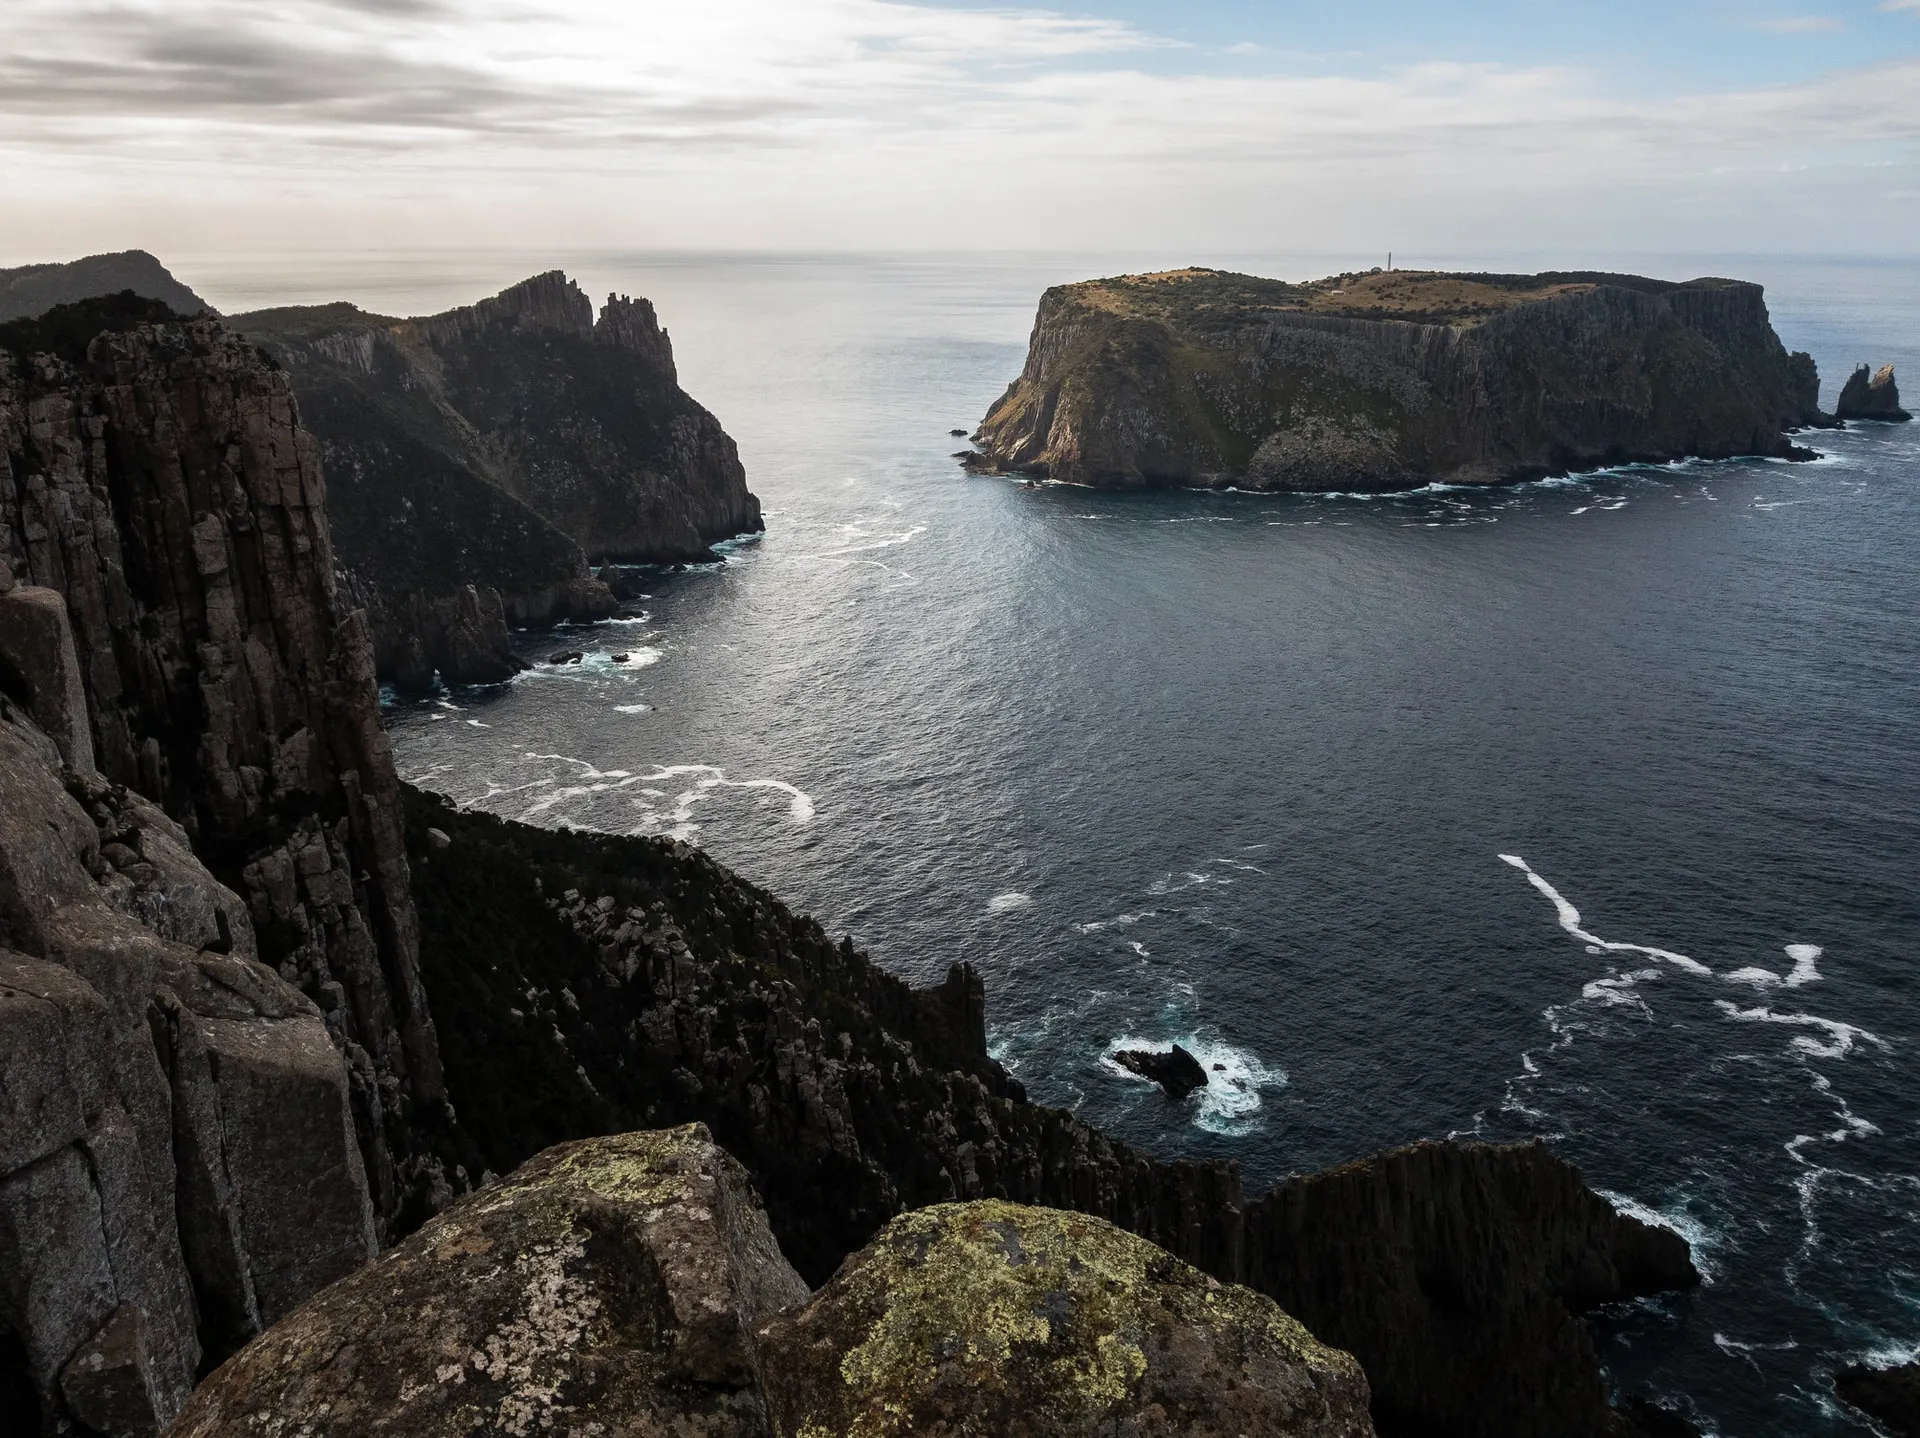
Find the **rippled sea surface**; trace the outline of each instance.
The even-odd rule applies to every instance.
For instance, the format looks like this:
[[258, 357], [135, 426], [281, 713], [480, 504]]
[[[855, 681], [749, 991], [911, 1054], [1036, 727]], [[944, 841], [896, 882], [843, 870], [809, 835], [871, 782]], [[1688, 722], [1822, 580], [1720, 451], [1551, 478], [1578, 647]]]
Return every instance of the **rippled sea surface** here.
[[[1866, 1433], [1829, 1395], [1834, 1366], [1920, 1346], [1920, 985], [1920, 423], [1818, 436], [1819, 463], [1737, 462], [1626, 470], [1506, 490], [1356, 499], [1189, 493], [1118, 495], [965, 476], [949, 456], [1020, 367], [1035, 300], [1046, 283], [1141, 266], [1127, 257], [785, 259], [593, 255], [177, 265], [224, 307], [347, 295], [397, 314], [457, 304], [562, 260], [592, 288], [650, 295], [673, 335], [684, 382], [736, 435], [769, 527], [715, 566], [658, 575], [623, 621], [522, 639], [528, 658], [580, 647], [587, 661], [391, 710], [402, 772], [465, 802], [533, 822], [686, 836], [921, 982], [963, 958], [987, 974], [993, 1045], [1031, 1090], [1159, 1153], [1241, 1158], [1251, 1187], [1421, 1136], [1545, 1137], [1619, 1203], [1685, 1232], [1708, 1279], [1698, 1292], [1606, 1316], [1602, 1347], [1620, 1386], [1681, 1401], [1718, 1434]], [[1920, 281], [1912, 264], [1626, 257], [1618, 267], [1763, 279], [1783, 338], [1819, 359], [1829, 402], [1854, 361], [1897, 361], [1920, 400]], [[1185, 1042], [1215, 1069], [1206, 1096], [1177, 1107], [1104, 1059], [1120, 1041]], [[1298, 279], [1354, 263], [1298, 257], [1225, 262]]]

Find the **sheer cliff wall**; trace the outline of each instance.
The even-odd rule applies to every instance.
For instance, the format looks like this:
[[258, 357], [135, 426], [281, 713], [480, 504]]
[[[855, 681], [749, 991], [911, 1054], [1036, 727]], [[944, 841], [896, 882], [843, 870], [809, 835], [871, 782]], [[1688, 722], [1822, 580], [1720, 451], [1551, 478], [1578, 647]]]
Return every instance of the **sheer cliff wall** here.
[[[1760, 286], [1724, 279], [1673, 285], [1629, 277], [1373, 276], [1344, 288], [1296, 286], [1207, 270], [1059, 286], [1043, 295], [1024, 370], [974, 436], [984, 465], [1095, 486], [1226, 485], [1275, 490], [1388, 490], [1430, 483], [1499, 483], [1621, 462], [1796, 453], [1784, 429], [1822, 422], [1812, 361], [1786, 351], [1772, 331]], [[1418, 308], [1421, 281], [1447, 298], [1457, 313]]]
[[715, 542], [762, 527], [732, 438], [679, 387], [670, 344], [647, 300], [610, 297], [599, 313], [566, 275], [550, 271], [470, 307], [407, 322], [367, 314], [347, 305], [259, 312], [233, 321], [290, 370], [306, 421], [319, 438], [331, 485], [330, 510], [339, 556], [356, 598], [369, 607], [380, 673], [419, 683], [436, 671], [450, 680], [492, 681], [514, 672], [505, 627], [606, 617], [615, 603], [589, 565], [674, 562], [705, 558]]
[[354, 1074], [354, 1104], [375, 1203], [384, 1223], [442, 1179], [404, 1164], [405, 1128], [445, 1107], [437, 1043], [418, 975], [418, 932], [402, 835], [398, 783], [377, 708], [371, 642], [363, 617], [339, 607], [317, 445], [299, 424], [287, 377], [211, 320], [103, 332], [75, 363], [50, 355], [0, 356], [0, 549], [15, 576], [63, 596], [78, 658], [92, 758], [105, 778], [147, 798], [182, 826], [199, 858], [246, 900], [262, 959], [320, 1003]]

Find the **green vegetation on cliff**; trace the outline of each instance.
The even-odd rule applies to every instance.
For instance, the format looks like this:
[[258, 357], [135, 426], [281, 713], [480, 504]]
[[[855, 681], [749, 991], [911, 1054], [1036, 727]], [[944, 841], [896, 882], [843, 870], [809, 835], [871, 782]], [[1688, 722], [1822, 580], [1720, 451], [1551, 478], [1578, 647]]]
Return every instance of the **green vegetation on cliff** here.
[[1102, 487], [1202, 485], [1284, 490], [1390, 490], [1433, 482], [1500, 483], [1606, 464], [1745, 454], [1795, 456], [1783, 429], [1820, 422], [1815, 368], [1806, 355], [1789, 355], [1773, 333], [1759, 286], [1722, 278], [1673, 283], [1592, 272], [1526, 276], [1379, 271], [1296, 284], [1200, 268], [1084, 282], [1050, 289], [1042, 298], [1025, 368], [976, 433], [981, 465]]

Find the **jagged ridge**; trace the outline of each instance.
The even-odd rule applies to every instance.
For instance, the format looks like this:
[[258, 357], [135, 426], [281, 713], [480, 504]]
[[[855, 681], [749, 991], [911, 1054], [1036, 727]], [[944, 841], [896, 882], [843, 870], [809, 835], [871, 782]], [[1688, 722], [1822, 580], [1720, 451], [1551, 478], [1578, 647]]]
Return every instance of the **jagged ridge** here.
[[531, 279], [477, 304], [419, 320], [398, 320], [339, 305], [255, 312], [233, 322], [292, 372], [305, 420], [320, 438], [331, 483], [330, 507], [340, 558], [356, 598], [371, 610], [380, 673], [422, 684], [437, 670], [450, 680], [487, 681], [513, 672], [505, 626], [600, 618], [614, 611], [613, 596], [590, 572], [589, 562], [654, 563], [705, 558], [713, 542], [761, 527], [758, 502], [747, 489], [735, 446], [714, 418], [679, 388], [669, 341], [647, 300], [610, 296], [598, 319], [578, 286], [557, 270]]

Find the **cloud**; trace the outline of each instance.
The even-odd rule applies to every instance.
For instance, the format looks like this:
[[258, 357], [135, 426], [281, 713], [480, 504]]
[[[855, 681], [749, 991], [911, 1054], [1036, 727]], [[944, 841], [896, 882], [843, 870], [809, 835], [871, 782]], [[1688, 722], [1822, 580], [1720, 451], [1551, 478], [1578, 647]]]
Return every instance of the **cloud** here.
[[1568, 231], [1637, 209], [1687, 216], [1717, 207], [1728, 226], [1800, 204], [1788, 186], [1826, 185], [1849, 216], [1842, 177], [1867, 164], [1900, 166], [1904, 188], [1920, 141], [1920, 59], [1907, 58], [1798, 85], [1645, 99], [1578, 68], [1438, 63], [1362, 75], [1288, 73], [1276, 55], [1258, 72], [1210, 73], [1210, 56], [1129, 25], [1032, 10], [960, 10], [888, 0], [727, 0], [639, 5], [620, 0], [376, 0], [9, 0], [9, 42], [0, 54], [0, 161], [9, 171], [10, 213], [96, 232], [100, 216], [174, 216], [227, 205], [262, 232], [324, 214], [339, 232], [474, 235], [540, 242], [542, 235], [612, 243], [1071, 244], [1128, 234], [1301, 237], [1550, 221]]

